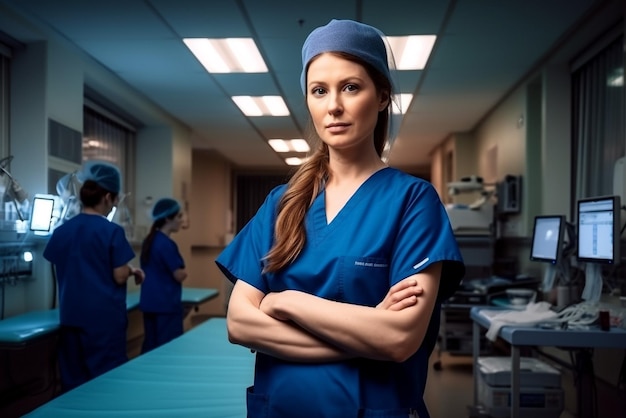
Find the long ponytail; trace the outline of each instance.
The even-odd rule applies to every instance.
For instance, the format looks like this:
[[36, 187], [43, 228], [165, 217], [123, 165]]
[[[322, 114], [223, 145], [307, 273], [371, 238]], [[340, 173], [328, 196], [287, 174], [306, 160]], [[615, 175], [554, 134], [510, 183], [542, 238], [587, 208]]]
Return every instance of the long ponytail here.
[[303, 249], [306, 242], [306, 235], [304, 219], [307, 211], [321, 190], [329, 175], [328, 160], [328, 147], [320, 140], [315, 153], [304, 163], [298, 169], [290, 179], [285, 193], [279, 203], [275, 231], [275, 244], [265, 257], [266, 263], [264, 272], [273, 272], [279, 270], [294, 261]]
[[142, 265], [148, 263], [150, 256], [152, 245], [157, 231], [165, 225], [166, 218], [164, 218], [154, 221], [148, 234], [142, 243], [141, 253], [140, 257], [140, 261]]

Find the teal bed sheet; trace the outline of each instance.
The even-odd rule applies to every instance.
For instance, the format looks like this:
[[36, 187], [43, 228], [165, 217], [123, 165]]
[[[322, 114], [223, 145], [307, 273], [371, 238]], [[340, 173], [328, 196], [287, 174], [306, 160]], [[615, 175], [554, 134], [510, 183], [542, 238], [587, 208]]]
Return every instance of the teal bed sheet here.
[[[0, 320], [0, 348], [9, 348], [22, 346], [40, 337], [56, 332], [59, 328], [59, 313], [58, 309], [33, 311]], [[209, 288], [187, 288], [183, 287], [181, 301], [183, 308], [188, 309], [208, 301], [216, 297], [219, 293], [217, 289]], [[140, 293], [137, 291], [127, 293], [126, 305], [129, 311], [137, 309], [139, 305]]]
[[131, 360], [127, 363], [75, 389], [52, 400], [26, 415], [33, 418], [42, 417], [185, 417], [233, 417], [241, 418], [246, 416], [246, 388], [253, 383], [254, 355], [246, 348], [228, 342], [225, 318], [212, 318], [187, 332], [182, 336], [154, 350]]

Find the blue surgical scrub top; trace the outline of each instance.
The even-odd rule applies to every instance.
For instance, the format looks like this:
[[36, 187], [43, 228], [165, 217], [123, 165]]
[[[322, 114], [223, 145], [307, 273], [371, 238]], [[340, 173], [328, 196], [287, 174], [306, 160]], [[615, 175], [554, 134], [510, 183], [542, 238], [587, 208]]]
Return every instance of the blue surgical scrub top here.
[[126, 297], [126, 284], [121, 285], [116, 283], [113, 276], [113, 269], [125, 265], [133, 259], [135, 255], [133, 250], [126, 238], [122, 227], [98, 215], [80, 213], [55, 229], [44, 250], [44, 257], [56, 266], [59, 294], [60, 324], [65, 325], [110, 331], [116, 334], [123, 333], [125, 342], [127, 320]]
[[[354, 194], [331, 222], [327, 224], [324, 191], [315, 199], [306, 216], [307, 241], [304, 249], [294, 262], [279, 272], [264, 274], [262, 259], [271, 248], [278, 201], [285, 190], [285, 185], [274, 188], [255, 216], [216, 259], [217, 265], [231, 281], [244, 280], [264, 293], [294, 289], [332, 300], [374, 307], [382, 300], [391, 286], [437, 262], [443, 262], [439, 301], [446, 299], [454, 292], [464, 274], [464, 265], [445, 210], [437, 193], [430, 183], [392, 168], [385, 168], [373, 174]], [[438, 304], [432, 316], [422, 347], [404, 363], [381, 361], [359, 358], [346, 361], [313, 364], [289, 362], [258, 352], [256, 359], [254, 386], [248, 390], [248, 417], [398, 417], [417, 416], [427, 418], [428, 414], [423, 398], [428, 368], [428, 359], [436, 342], [439, 326], [439, 308]]]
[[174, 279], [173, 274], [175, 270], [185, 268], [184, 260], [180, 254], [176, 243], [166, 235], [160, 231], [156, 231], [151, 248], [148, 262], [144, 263], [142, 262], [141, 266], [145, 274], [146, 280], [141, 284], [140, 308], [143, 312], [160, 313], [177, 313], [182, 311], [181, 299], [182, 297], [182, 284]]

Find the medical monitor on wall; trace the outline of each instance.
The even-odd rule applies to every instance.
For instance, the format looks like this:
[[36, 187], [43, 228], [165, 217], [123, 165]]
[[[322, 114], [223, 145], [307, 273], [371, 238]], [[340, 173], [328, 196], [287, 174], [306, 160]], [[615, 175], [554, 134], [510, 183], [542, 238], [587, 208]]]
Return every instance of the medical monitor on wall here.
[[577, 259], [586, 262], [605, 264], [619, 264], [620, 258], [620, 213], [621, 207], [620, 196], [611, 196], [579, 199], [577, 203]]
[[534, 224], [530, 254], [530, 260], [555, 264], [560, 260], [564, 233], [566, 226], [566, 220], [564, 215], [553, 215], [549, 216], [536, 216], [534, 220]]
[[46, 197], [36, 196], [33, 200], [30, 222], [30, 230], [38, 232], [49, 232], [51, 227], [54, 207], [54, 199]]

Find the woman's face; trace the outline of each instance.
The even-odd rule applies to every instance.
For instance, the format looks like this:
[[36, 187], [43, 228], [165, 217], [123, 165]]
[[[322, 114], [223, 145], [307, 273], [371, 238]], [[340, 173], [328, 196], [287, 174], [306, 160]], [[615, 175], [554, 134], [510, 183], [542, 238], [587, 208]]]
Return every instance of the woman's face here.
[[184, 213], [180, 210], [175, 216], [173, 219], [166, 219], [166, 224], [169, 228], [171, 232], [178, 232], [181, 228], [184, 222]]
[[315, 128], [320, 138], [332, 149], [341, 150], [365, 146], [373, 146], [373, 134], [379, 112], [386, 108], [388, 99], [384, 98], [377, 92], [376, 87], [364, 67], [356, 63], [331, 54], [322, 54], [310, 63], [307, 74], [307, 104]]

